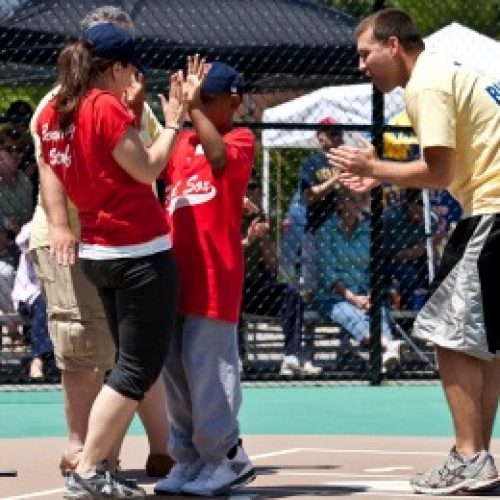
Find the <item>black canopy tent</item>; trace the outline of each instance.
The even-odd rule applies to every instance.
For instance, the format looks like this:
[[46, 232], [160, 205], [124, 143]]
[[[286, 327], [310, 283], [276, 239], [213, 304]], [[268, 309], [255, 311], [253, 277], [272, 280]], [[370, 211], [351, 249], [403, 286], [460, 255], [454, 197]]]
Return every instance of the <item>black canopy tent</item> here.
[[[357, 60], [353, 37], [356, 20], [348, 15], [310, 0], [80, 0], [73, 2], [57, 0], [21, 0], [17, 6], [0, 18], [0, 61], [4, 66], [3, 74], [11, 80], [15, 77], [16, 65], [29, 65], [33, 68], [54, 66], [61, 47], [66, 39], [79, 35], [79, 21], [93, 8], [100, 5], [117, 5], [130, 13], [135, 25], [135, 33], [141, 57], [151, 73], [149, 82], [154, 84], [156, 70], [183, 68], [186, 55], [198, 52], [210, 60], [220, 59], [236, 67], [255, 88], [265, 89], [288, 88], [308, 88], [316, 86], [359, 82], [361, 77], [357, 70]], [[37, 82], [54, 74], [41, 71], [24, 71], [18, 66], [18, 78], [25, 82], [34, 76]]]

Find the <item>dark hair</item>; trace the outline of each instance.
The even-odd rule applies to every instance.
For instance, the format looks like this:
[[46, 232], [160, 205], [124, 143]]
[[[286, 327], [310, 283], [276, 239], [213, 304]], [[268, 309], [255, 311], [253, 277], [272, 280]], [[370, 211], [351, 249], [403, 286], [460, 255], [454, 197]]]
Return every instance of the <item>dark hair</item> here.
[[16, 100], [11, 102], [5, 114], [5, 118], [18, 122], [29, 122], [33, 113], [33, 110], [31, 106], [27, 101], [23, 100]]
[[250, 190], [259, 189], [262, 187], [262, 183], [261, 178], [259, 174], [255, 172], [253, 172], [249, 181], [247, 188]]
[[403, 197], [402, 195], [403, 200], [407, 203], [422, 203], [422, 189], [408, 188], [403, 191]]
[[76, 110], [82, 98], [92, 85], [98, 76], [117, 61], [93, 56], [91, 50], [91, 44], [83, 40], [79, 40], [67, 45], [60, 53], [57, 64], [58, 72], [57, 82], [60, 86], [56, 99], [56, 109], [59, 115], [59, 125], [62, 131], [67, 130], [73, 121]]
[[369, 28], [373, 28], [373, 36], [376, 41], [380, 43], [386, 43], [390, 37], [396, 37], [400, 42], [404, 49], [410, 52], [423, 50], [425, 45], [416, 22], [404, 10], [393, 8], [386, 8], [368, 16], [359, 23], [356, 29], [357, 38]]

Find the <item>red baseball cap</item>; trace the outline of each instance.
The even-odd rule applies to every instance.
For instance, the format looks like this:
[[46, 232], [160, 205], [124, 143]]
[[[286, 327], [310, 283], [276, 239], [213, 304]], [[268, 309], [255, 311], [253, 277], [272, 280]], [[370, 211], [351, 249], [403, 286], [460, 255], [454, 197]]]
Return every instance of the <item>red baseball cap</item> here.
[[319, 122], [320, 125], [333, 125], [337, 123], [337, 121], [333, 118], [328, 116], [321, 119]]
[[[334, 125], [338, 123], [333, 117], [328, 116], [321, 119], [318, 124], [321, 125]], [[339, 135], [342, 133], [339, 131], [333, 131], [329, 130], [325, 132], [335, 135]], [[318, 129], [316, 133], [319, 134], [320, 132], [324, 132], [324, 130]]]

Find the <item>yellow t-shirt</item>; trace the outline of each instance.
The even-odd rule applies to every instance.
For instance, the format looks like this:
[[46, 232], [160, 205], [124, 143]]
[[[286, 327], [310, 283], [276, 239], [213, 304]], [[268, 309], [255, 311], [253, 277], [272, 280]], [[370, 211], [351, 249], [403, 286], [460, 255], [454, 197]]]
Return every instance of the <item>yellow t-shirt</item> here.
[[[31, 249], [49, 246], [47, 217], [41, 203], [41, 197], [39, 193], [32, 221], [30, 244]], [[147, 145], [155, 141], [157, 137], [161, 132], [163, 128], [147, 103], [144, 103], [144, 108], [141, 120], [141, 137]], [[36, 131], [36, 124], [39, 114], [46, 105], [58, 92], [60, 86], [56, 86], [41, 100], [33, 114], [30, 124], [30, 131], [34, 142], [36, 159], [41, 158], [41, 143]], [[68, 199], [68, 216], [71, 230], [79, 240], [80, 234], [80, 227], [77, 209], [73, 205]]]
[[442, 146], [455, 150], [456, 160], [452, 183], [447, 188], [460, 203], [465, 217], [479, 214], [500, 213], [500, 82], [481, 74], [457, 65], [429, 51], [423, 51], [418, 58], [410, 79], [405, 89], [404, 97], [407, 111], [422, 148]]

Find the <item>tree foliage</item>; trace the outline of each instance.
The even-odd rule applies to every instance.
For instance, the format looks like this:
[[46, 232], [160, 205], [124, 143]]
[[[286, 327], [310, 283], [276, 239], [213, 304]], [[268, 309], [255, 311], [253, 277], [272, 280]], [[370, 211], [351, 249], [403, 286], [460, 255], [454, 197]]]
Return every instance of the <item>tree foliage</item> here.
[[[500, 40], [500, 0], [385, 0], [385, 6], [402, 8], [411, 14], [418, 23], [424, 37], [453, 22], [458, 22], [485, 35]], [[323, 0], [323, 3], [358, 18], [364, 17], [373, 11], [374, 0]]]

